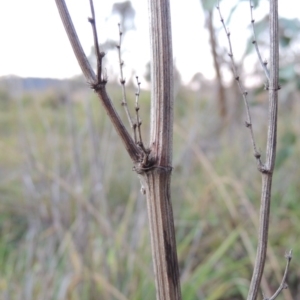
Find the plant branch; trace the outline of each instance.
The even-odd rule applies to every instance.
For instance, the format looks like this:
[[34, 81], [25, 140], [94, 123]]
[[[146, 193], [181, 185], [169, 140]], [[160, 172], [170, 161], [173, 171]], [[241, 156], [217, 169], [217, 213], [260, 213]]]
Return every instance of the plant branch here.
[[265, 171], [265, 167], [262, 162], [261, 159], [261, 155], [257, 148], [254, 136], [251, 117], [248, 100], [247, 97], [248, 93], [242, 86], [239, 75], [236, 68], [233, 53], [229, 30], [226, 28], [224, 20], [221, 13], [220, 6], [220, 2], [219, 0], [217, 7], [216, 7], [219, 13], [220, 19], [221, 22], [225, 31], [227, 38], [229, 47], [229, 51], [228, 55], [230, 58], [234, 77], [236, 81], [241, 94], [243, 98], [246, 110], [246, 113], [247, 119], [245, 123], [246, 127], [249, 128], [252, 145], [254, 152], [254, 156], [256, 159], [258, 168], [263, 174]]
[[83, 73], [85, 76], [88, 82], [95, 82], [96, 80], [96, 76], [84, 52], [78, 37], [72, 21], [66, 5], [65, 0], [55, 0], [62, 21], [66, 31], [75, 55]]
[[259, 61], [264, 71], [269, 84], [270, 77], [268, 68], [267, 67], [267, 60], [263, 61], [258, 47], [254, 24], [255, 22], [253, 15], [253, 10], [254, 6], [252, 2], [252, 0], [249, 0], [251, 17], [251, 24], [253, 36], [253, 39], [252, 43], [253, 43], [259, 59]]
[[287, 253], [286, 253], [285, 257], [287, 261], [283, 277], [280, 285], [276, 292], [269, 298], [264, 299], [267, 300], [272, 300], [276, 299], [279, 294], [280, 294], [283, 289], [287, 289], [288, 287], [287, 283], [286, 282], [289, 268], [290, 262], [292, 258], [292, 250], [291, 250]]
[[265, 166], [266, 172], [262, 177], [262, 189], [260, 213], [260, 220], [257, 251], [256, 258], [248, 295], [247, 300], [256, 300], [265, 264], [268, 239], [269, 220], [271, 197], [272, 177], [275, 163], [276, 153], [277, 131], [278, 96], [279, 84], [279, 58], [278, 25], [278, 0], [270, 0], [270, 34], [270, 70], [269, 93], [269, 114], [268, 121], [269, 119], [266, 156], [266, 161]]
[[133, 131], [134, 137], [135, 143], [136, 141], [136, 129], [137, 125], [133, 122], [128, 107], [126, 93], [125, 85], [126, 81], [123, 74], [123, 70], [124, 62], [121, 57], [121, 45], [123, 32], [121, 30], [121, 26], [119, 22], [118, 26], [119, 30], [119, 44], [117, 45], [119, 61], [120, 73], [120, 81], [122, 88], [122, 101], [121, 103], [124, 108], [126, 115], [128, 119], [129, 124]]
[[147, 150], [144, 146], [141, 130], [142, 120], [140, 119], [139, 112], [140, 109], [139, 104], [140, 90], [140, 86], [141, 82], [139, 82], [138, 76], [136, 76], [137, 86], [137, 90], [135, 94], [135, 102], [136, 120], [136, 125], [138, 129], [138, 137], [136, 142], [140, 145], [144, 152], [147, 152]]
[[[97, 78], [83, 50], [75, 29], [66, 5], [64, 0], [55, 0], [59, 13], [72, 47], [75, 55], [84, 75], [91, 86], [95, 91], [100, 99], [113, 125], [124, 144], [127, 151], [133, 162], [138, 162], [141, 158], [142, 155], [140, 149], [139, 149], [123, 124], [112, 103], [105, 89], [106, 79], [101, 77], [101, 70], [100, 65], [98, 65]], [[97, 61], [101, 58], [101, 54], [98, 47], [98, 51]], [[95, 49], [97, 49], [97, 41], [94, 33]], [[95, 27], [95, 22], [91, 22], [92, 26]], [[94, 27], [93, 31], [95, 34], [96, 30]], [[91, 15], [94, 15], [93, 11]]]
[[[247, 298], [247, 300], [256, 300], [258, 293], [265, 264], [268, 240], [269, 220], [270, 213], [271, 195], [272, 179], [276, 155], [277, 129], [278, 98], [279, 82], [279, 54], [278, 31], [278, 0], [270, 0], [270, 72], [268, 89], [269, 91], [269, 118], [266, 157], [266, 163], [262, 165], [260, 158], [260, 154], [257, 152], [254, 140], [249, 107], [247, 100], [247, 92], [242, 89], [236, 69], [234, 64], [232, 48], [230, 38], [230, 33], [226, 27], [220, 11], [219, 2], [217, 8], [220, 15], [221, 21], [227, 36], [230, 50], [229, 54], [232, 64], [234, 75], [245, 102], [247, 113], [247, 119], [246, 126], [250, 128], [252, 142], [254, 150], [254, 154], [257, 159], [259, 169], [262, 174], [262, 190], [261, 195], [260, 218], [258, 237], [258, 243], [256, 257], [251, 281]], [[254, 23], [252, 12], [252, 2], [250, 2], [251, 10], [251, 23]]]
[[102, 60], [105, 55], [105, 53], [100, 51], [98, 39], [97, 29], [96, 25], [96, 21], [93, 2], [94, 1], [90, 0], [90, 5], [92, 17], [88, 19], [92, 26], [94, 41], [95, 53], [97, 60], [97, 81], [100, 82], [104, 80], [106, 79], [102, 78]]

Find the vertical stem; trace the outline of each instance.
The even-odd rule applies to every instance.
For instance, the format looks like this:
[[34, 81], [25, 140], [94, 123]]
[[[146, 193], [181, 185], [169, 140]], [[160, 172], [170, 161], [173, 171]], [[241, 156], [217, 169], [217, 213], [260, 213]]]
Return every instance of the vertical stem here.
[[258, 243], [256, 257], [252, 277], [248, 294], [247, 300], [256, 300], [260, 287], [261, 280], [264, 269], [266, 257], [268, 236], [269, 221], [270, 207], [271, 194], [272, 178], [269, 174], [262, 174], [262, 192], [261, 196], [260, 217], [260, 222], [258, 236]]
[[279, 46], [278, 35], [279, 37], [278, 28], [278, 0], [271, 0], [270, 3], [270, 68], [269, 97], [269, 121], [268, 140], [267, 147], [266, 168], [272, 173], [274, 168], [276, 155], [277, 129], [277, 122], [278, 100], [279, 80]]
[[142, 181], [146, 187], [147, 205], [151, 242], [153, 266], [154, 270], [156, 289], [156, 300], [181, 300], [181, 293], [179, 272], [177, 255], [175, 234], [170, 189], [171, 169], [166, 170], [158, 168], [144, 174]]
[[140, 175], [143, 184], [146, 192], [149, 223], [151, 240], [152, 256], [154, 268], [156, 287], [156, 300], [181, 300], [181, 295], [179, 273], [173, 215], [171, 201], [170, 188], [172, 156], [173, 114], [173, 66], [170, 9], [169, 0], [149, 0], [151, 51], [151, 76], [152, 88], [151, 111], [151, 129], [150, 142], [151, 156], [155, 163], [154, 167]]
[[272, 178], [275, 163], [276, 153], [277, 127], [278, 96], [279, 82], [279, 54], [278, 31], [278, 0], [270, 0], [270, 71], [269, 94], [269, 120], [265, 167], [266, 171], [262, 176], [262, 193], [261, 197], [260, 220], [258, 243], [256, 259], [252, 278], [247, 299], [248, 300], [256, 300], [260, 286], [261, 278], [263, 273], [266, 257], [268, 237], [269, 220], [271, 196]]
[[158, 159], [158, 165], [168, 166], [171, 164], [172, 156], [173, 113], [173, 63], [172, 48], [171, 25], [169, 0], [149, 0], [150, 26], [151, 56], [151, 79], [152, 85], [151, 118], [151, 123], [150, 146], [154, 156]]

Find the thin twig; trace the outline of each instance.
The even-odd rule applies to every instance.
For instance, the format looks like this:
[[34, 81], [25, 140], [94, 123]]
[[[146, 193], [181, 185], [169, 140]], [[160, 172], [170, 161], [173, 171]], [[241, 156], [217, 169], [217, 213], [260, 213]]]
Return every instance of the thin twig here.
[[136, 137], [136, 130], [137, 124], [132, 121], [132, 118], [128, 108], [125, 85], [126, 81], [125, 77], [124, 79], [123, 71], [124, 61], [122, 60], [121, 53], [121, 49], [122, 37], [123, 33], [121, 29], [120, 23], [118, 24], [119, 32], [119, 44], [116, 46], [118, 50], [119, 63], [120, 69], [120, 81], [122, 88], [122, 103], [121, 103], [124, 108], [130, 125], [133, 131], [133, 133], [135, 141], [137, 140]]
[[254, 6], [252, 0], [249, 0], [251, 17], [251, 24], [252, 28], [253, 38], [252, 44], [254, 44], [255, 49], [257, 53], [259, 60], [260, 63], [264, 71], [268, 81], [266, 89], [267, 89], [269, 83], [270, 77], [269, 71], [267, 67], [267, 61], [265, 60], [263, 61], [258, 47], [254, 24], [255, 22], [253, 15], [253, 10]]
[[287, 289], [288, 288], [288, 284], [286, 282], [288, 272], [291, 259], [292, 259], [292, 250], [291, 250], [285, 254], [285, 257], [287, 261], [283, 277], [280, 285], [275, 293], [269, 298], [265, 298], [264, 296], [264, 300], [272, 300], [276, 299], [279, 294], [280, 294], [283, 289]]
[[221, 22], [225, 31], [227, 38], [229, 47], [229, 51], [228, 55], [230, 58], [232, 66], [233, 74], [243, 98], [246, 109], [247, 120], [246, 120], [245, 124], [247, 128], [249, 128], [251, 139], [252, 144], [254, 152], [254, 157], [255, 157], [257, 161], [258, 168], [263, 174], [265, 171], [265, 167], [262, 162], [261, 159], [261, 155], [257, 148], [254, 136], [252, 125], [251, 117], [248, 100], [247, 97], [248, 93], [242, 86], [239, 75], [236, 68], [235, 63], [233, 56], [233, 52], [232, 47], [230, 36], [230, 32], [226, 26], [220, 10], [220, 1], [218, 1], [218, 4], [216, 8], [217, 8], [219, 13], [220, 19]]
[[140, 86], [141, 82], [139, 82], [138, 77], [139, 76], [136, 76], [137, 86], [137, 90], [135, 94], [135, 102], [136, 120], [136, 124], [138, 131], [138, 138], [137, 143], [143, 150], [146, 154], [147, 151], [144, 146], [141, 130], [142, 120], [140, 119], [139, 112], [140, 109], [139, 104], [140, 90]]
[[88, 20], [91, 24], [93, 31], [94, 43], [95, 49], [95, 53], [97, 60], [97, 76], [98, 84], [99, 84], [104, 81], [107, 81], [105, 77], [104, 79], [102, 76], [102, 60], [105, 55], [105, 53], [104, 52], [100, 52], [99, 44], [98, 40], [98, 36], [96, 26], [96, 21], [94, 9], [93, 0], [90, 0], [90, 5], [92, 17], [90, 18], [88, 18]]

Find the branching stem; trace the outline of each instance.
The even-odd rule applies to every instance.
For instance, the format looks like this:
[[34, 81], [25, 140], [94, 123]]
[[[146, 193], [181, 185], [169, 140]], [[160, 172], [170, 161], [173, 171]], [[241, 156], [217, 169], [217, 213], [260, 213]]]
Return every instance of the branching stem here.
[[291, 250], [285, 254], [285, 257], [287, 261], [283, 277], [280, 285], [275, 293], [270, 298], [266, 298], [263, 300], [272, 300], [276, 299], [278, 295], [282, 292], [283, 289], [287, 289], [288, 287], [287, 283], [286, 282], [289, 268], [290, 262], [292, 258], [292, 250]]
[[119, 44], [117, 45], [119, 61], [120, 73], [120, 81], [122, 88], [122, 101], [121, 103], [124, 108], [131, 128], [132, 128], [135, 141], [136, 141], [136, 127], [137, 127], [136, 123], [133, 122], [130, 112], [128, 108], [126, 93], [125, 82], [126, 84], [126, 79], [124, 78], [123, 71], [124, 62], [122, 59], [121, 55], [121, 51], [122, 37], [123, 33], [121, 29], [121, 25], [119, 24], [118, 23], [119, 33]]
[[248, 98], [247, 99], [248, 92], [243, 88], [241, 83], [240, 81], [240, 77], [236, 68], [234, 59], [233, 54], [232, 46], [229, 29], [225, 26], [225, 23], [221, 13], [219, 1], [217, 7], [219, 13], [220, 19], [221, 22], [225, 31], [227, 38], [229, 47], [229, 51], [228, 55], [230, 58], [234, 77], [236, 81], [241, 94], [243, 98], [246, 109], [246, 114], [247, 118], [245, 124], [248, 129], [249, 129], [251, 138], [252, 145], [254, 152], [254, 157], [256, 158], [257, 162], [258, 169], [263, 173], [267, 171], [261, 160], [261, 155], [257, 148], [254, 136], [250, 111], [249, 107]]
[[[250, 1], [251, 22], [253, 30], [255, 47], [268, 79], [267, 89], [269, 90], [269, 117], [266, 157], [266, 161], [263, 165], [260, 158], [260, 153], [258, 152], [255, 144], [247, 96], [247, 92], [242, 89], [239, 78], [234, 62], [229, 30], [226, 28], [225, 23], [220, 11], [219, 2], [217, 7], [221, 21], [227, 36], [229, 47], [229, 56], [231, 60], [234, 75], [244, 99], [247, 113], [247, 118], [246, 125], [250, 130], [251, 137], [254, 150], [254, 154], [258, 163], [258, 167], [262, 174], [262, 185], [261, 200], [257, 250], [253, 273], [248, 293], [247, 300], [256, 300], [260, 286], [261, 280], [265, 265], [267, 249], [270, 212], [271, 196], [272, 180], [275, 163], [276, 154], [277, 132], [278, 99], [279, 81], [279, 58], [278, 25], [278, 0], [270, 0], [270, 20], [269, 24], [270, 28], [270, 73], [266, 68], [266, 63], [262, 62], [261, 56], [256, 41], [254, 28], [253, 7], [251, 0]], [[282, 284], [276, 292], [270, 299], [275, 299], [282, 289], [287, 286], [285, 282], [288, 270], [289, 262], [291, 259], [291, 251], [288, 255], [288, 262]]]
[[269, 174], [263, 174], [262, 179], [262, 189], [260, 213], [260, 221], [258, 237], [258, 242], [256, 258], [248, 295], [247, 300], [256, 300], [260, 286], [261, 279], [265, 265], [268, 240], [268, 235], [271, 197], [272, 177], [275, 164], [277, 137], [277, 126], [278, 104], [279, 76], [279, 42], [278, 19], [278, 0], [270, 0], [270, 14], [269, 12], [270, 19], [269, 23], [270, 45], [270, 69], [269, 92], [269, 114], [268, 118], [269, 122], [268, 127], [268, 131], [266, 155], [266, 162], [265, 164]]
[[[142, 154], [140, 150], [137, 146], [125, 127], [115, 109], [106, 91], [105, 85], [106, 83], [106, 78], [101, 78], [101, 74], [98, 69], [97, 76], [95, 74], [84, 52], [75, 29], [71, 18], [66, 5], [65, 0], [55, 0], [60, 16], [69, 39], [75, 55], [80, 66], [88, 82], [95, 91], [99, 97], [103, 106], [109, 117], [116, 131], [120, 137], [127, 151], [133, 162], [137, 162], [141, 159]], [[92, 26], [95, 25], [91, 22]], [[99, 78], [101, 79], [99, 83]], [[95, 48], [96, 50], [96, 43]], [[94, 39], [95, 42], [95, 36]]]

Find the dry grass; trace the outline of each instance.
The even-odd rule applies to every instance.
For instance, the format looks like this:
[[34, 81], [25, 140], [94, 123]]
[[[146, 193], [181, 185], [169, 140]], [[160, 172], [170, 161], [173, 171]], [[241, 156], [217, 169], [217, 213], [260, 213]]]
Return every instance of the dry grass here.
[[[72, 101], [74, 95], [64, 91], [60, 96], [63, 101], [49, 95], [29, 96], [11, 100], [0, 112], [0, 209], [0, 294], [3, 299], [58, 299], [107, 299], [153, 300], [155, 295], [145, 198], [139, 193], [140, 187], [129, 160], [94, 95], [84, 92], [84, 101]], [[173, 198], [179, 258], [182, 281], [183, 299], [245, 299], [255, 253], [260, 187], [260, 174], [256, 171], [247, 134], [241, 117], [233, 117], [227, 127], [221, 129], [214, 103], [205, 99], [199, 99], [195, 93], [183, 89], [178, 93], [175, 105]], [[299, 137], [299, 104], [295, 102], [292, 111], [282, 111], [280, 115], [278, 163], [274, 180], [270, 239], [266, 271], [262, 286], [266, 294], [275, 290], [280, 282], [285, 262], [283, 256], [286, 249], [293, 248], [294, 256], [289, 278], [290, 290], [284, 292], [281, 299], [296, 299], [299, 295], [299, 267], [297, 258], [300, 254], [299, 237], [299, 169], [297, 165], [300, 156]], [[261, 147], [266, 135], [261, 103], [254, 107], [254, 125]], [[149, 107], [149, 95], [144, 91], [141, 101], [142, 118], [147, 125], [147, 111]], [[117, 106], [121, 93], [112, 88]], [[233, 110], [232, 116], [239, 116], [244, 113]]]

